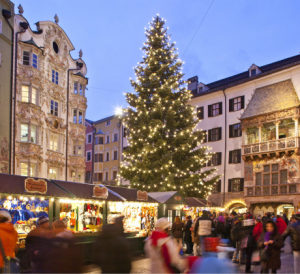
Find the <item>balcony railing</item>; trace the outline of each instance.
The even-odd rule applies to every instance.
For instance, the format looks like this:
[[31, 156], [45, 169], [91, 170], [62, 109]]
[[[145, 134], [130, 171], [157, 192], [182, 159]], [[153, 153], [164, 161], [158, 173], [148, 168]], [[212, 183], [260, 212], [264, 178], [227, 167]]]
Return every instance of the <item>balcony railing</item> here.
[[243, 155], [259, 154], [264, 153], [268, 153], [287, 150], [299, 147], [300, 145], [299, 137], [288, 137], [290, 138], [286, 138], [280, 139], [267, 141], [265, 142], [257, 143], [246, 145], [243, 146]]

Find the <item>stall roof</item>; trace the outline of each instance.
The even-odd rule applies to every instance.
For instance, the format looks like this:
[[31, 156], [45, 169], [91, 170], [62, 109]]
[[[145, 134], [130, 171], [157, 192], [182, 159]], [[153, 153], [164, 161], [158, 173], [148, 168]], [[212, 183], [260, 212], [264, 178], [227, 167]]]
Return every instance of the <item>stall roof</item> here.
[[[93, 190], [96, 185], [81, 183], [65, 181], [53, 180], [55, 184], [56, 184], [72, 194], [76, 196], [76, 198], [85, 199], [93, 199], [93, 194]], [[108, 197], [104, 200], [113, 201], [122, 201], [122, 199], [113, 194], [109, 192], [108, 193]], [[94, 198], [94, 199], [98, 199], [103, 200], [100, 198]]]
[[[110, 186], [104, 186], [111, 190], [115, 192], [124, 198], [128, 201], [139, 201], [144, 202], [141, 200], [138, 200], [137, 195], [138, 189], [124, 187]], [[143, 201], [145, 202], [156, 203], [157, 203], [157, 200], [152, 197], [151, 198], [148, 192], [148, 197], [147, 201]]]
[[186, 200], [189, 207], [219, 207], [216, 203], [209, 201], [208, 201], [204, 199], [193, 197], [188, 197], [190, 198], [185, 198], [185, 200]]
[[187, 203], [184, 197], [177, 191], [168, 191], [166, 192], [152, 192], [148, 193], [149, 196], [156, 200], [160, 203], [177, 204], [187, 204]]
[[30, 193], [26, 192], [25, 189], [25, 181], [28, 177], [21, 176], [17, 175], [4, 174], [0, 174], [0, 193], [11, 194], [15, 194], [26, 195], [24, 194], [33, 195], [40, 195], [53, 197], [57, 197], [68, 198], [73, 197], [69, 193], [60, 188], [53, 183], [46, 179], [40, 178], [34, 178], [35, 180], [42, 179], [47, 182], [47, 190], [46, 194]]

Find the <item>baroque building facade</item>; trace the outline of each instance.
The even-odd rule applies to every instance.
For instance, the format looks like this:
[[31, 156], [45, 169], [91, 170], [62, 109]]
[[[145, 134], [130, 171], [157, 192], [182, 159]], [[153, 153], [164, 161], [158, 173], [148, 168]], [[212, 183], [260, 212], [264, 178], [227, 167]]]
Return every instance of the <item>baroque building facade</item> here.
[[290, 215], [300, 209], [300, 180], [299, 169], [300, 165], [299, 152], [300, 145], [299, 141], [300, 69], [300, 54], [292, 57], [263, 66], [251, 65], [248, 70], [239, 74], [207, 84], [199, 82], [197, 76], [190, 78], [188, 86], [193, 95], [190, 103], [197, 108], [197, 115], [200, 121], [197, 127], [207, 132], [206, 143], [202, 144], [207, 145], [215, 152], [207, 166], [215, 166], [221, 178], [208, 199], [230, 211], [234, 210], [244, 212], [249, 210], [256, 215], [271, 212], [279, 214], [286, 213]]
[[27, 21], [22, 14], [24, 10], [19, 8], [20, 14], [15, 15], [16, 57], [14, 96], [16, 99], [13, 103], [14, 112], [12, 118], [15, 123], [12, 138], [14, 144], [13, 173], [19, 175], [80, 182], [84, 182], [85, 166], [84, 146], [85, 142], [85, 114], [87, 106], [87, 100], [85, 96], [85, 90], [88, 80], [85, 76], [88, 68], [82, 58], [82, 51], [78, 52], [80, 57], [74, 60], [70, 54], [74, 47], [68, 36], [58, 24], [59, 19], [55, 15], [55, 22], [43, 21], [36, 23], [37, 31], [32, 30]]

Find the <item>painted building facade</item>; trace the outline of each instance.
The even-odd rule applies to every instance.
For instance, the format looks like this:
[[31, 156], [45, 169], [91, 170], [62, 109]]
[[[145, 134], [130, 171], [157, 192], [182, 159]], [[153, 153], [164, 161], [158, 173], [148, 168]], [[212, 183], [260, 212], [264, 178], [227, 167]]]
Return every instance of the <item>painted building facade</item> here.
[[85, 88], [88, 82], [86, 77], [87, 69], [86, 65], [82, 58], [82, 51], [78, 52], [80, 57], [74, 60], [69, 53], [75, 48], [64, 30], [58, 25], [59, 19], [55, 15], [55, 22], [47, 21], [36, 22], [36, 31], [32, 30], [27, 21], [22, 14], [24, 10], [19, 8], [20, 14], [14, 16], [17, 53], [15, 88], [15, 95], [16, 101], [12, 102], [15, 108], [13, 119], [15, 123], [12, 138], [14, 144], [13, 173], [19, 175], [80, 182], [84, 182], [85, 168], [85, 114], [87, 106], [87, 100], [85, 96]]
[[86, 133], [86, 137], [85, 150], [86, 164], [85, 179], [85, 183], [87, 183], [91, 184], [93, 181], [93, 160], [92, 162], [93, 157], [94, 137], [94, 132], [93, 121], [85, 119]]
[[0, 70], [0, 107], [1, 111], [0, 122], [0, 173], [11, 173], [11, 141], [10, 143], [11, 135], [11, 119], [8, 117], [11, 117], [11, 108], [12, 80], [13, 58], [13, 45], [14, 33], [13, 29], [14, 23], [14, 5], [11, 1], [7, 0], [0, 0]]
[[207, 131], [207, 143], [203, 144], [210, 146], [215, 154], [208, 164], [209, 167], [214, 166], [218, 169], [218, 174], [223, 176], [208, 199], [224, 207], [228, 210], [249, 210], [256, 214], [261, 214], [265, 212], [286, 213], [290, 214], [300, 207], [299, 201], [300, 195], [298, 170], [299, 170], [298, 150], [300, 145], [298, 141], [298, 115], [300, 88], [300, 54], [277, 62], [262, 66], [253, 65], [246, 71], [231, 77], [207, 84], [199, 82], [197, 76], [190, 78], [188, 88], [194, 93], [190, 103], [197, 108], [197, 114], [200, 120], [198, 128]]

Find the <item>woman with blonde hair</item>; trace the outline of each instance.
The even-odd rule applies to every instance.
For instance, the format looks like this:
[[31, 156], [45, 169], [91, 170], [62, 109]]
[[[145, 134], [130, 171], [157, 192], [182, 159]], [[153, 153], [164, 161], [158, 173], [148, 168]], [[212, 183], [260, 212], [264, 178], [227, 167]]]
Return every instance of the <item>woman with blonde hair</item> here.
[[175, 221], [172, 226], [172, 234], [174, 238], [176, 244], [177, 244], [179, 251], [182, 249], [183, 231], [184, 225], [182, 221], [180, 220], [179, 216], [176, 216], [175, 219]]

